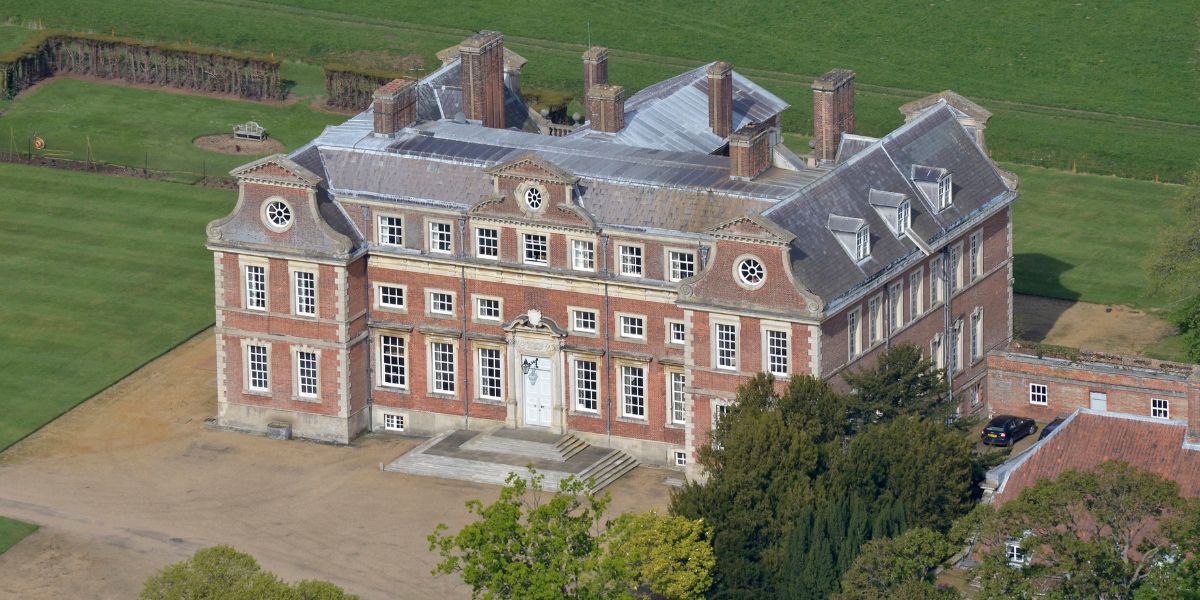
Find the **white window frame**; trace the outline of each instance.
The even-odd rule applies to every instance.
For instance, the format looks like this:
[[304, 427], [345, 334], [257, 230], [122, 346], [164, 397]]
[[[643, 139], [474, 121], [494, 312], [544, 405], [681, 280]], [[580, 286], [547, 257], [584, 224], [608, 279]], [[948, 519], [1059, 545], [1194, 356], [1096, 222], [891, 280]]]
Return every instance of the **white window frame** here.
[[938, 205], [939, 211], [950, 207], [953, 201], [952, 192], [952, 176], [948, 172], [944, 177], [938, 180]]
[[595, 242], [592, 240], [578, 239], [571, 239], [572, 265], [573, 270], [589, 272], [596, 272], [596, 259]]
[[[592, 309], [575, 307], [569, 307], [570, 319], [570, 326], [572, 331], [582, 333], [597, 335], [599, 326], [598, 311]], [[591, 314], [592, 328], [588, 329], [580, 328], [578, 317], [581, 314]]]
[[[644, 364], [620, 364], [621, 416], [630, 419], [646, 420], [647, 407], [647, 384], [648, 366]], [[634, 374], [636, 370], [638, 374]]]
[[[270, 375], [271, 371], [271, 344], [265, 342], [251, 341], [244, 341], [242, 345], [243, 352], [244, 388], [250, 393], [262, 393], [271, 391]], [[262, 349], [262, 378], [263, 384], [260, 386], [255, 384], [255, 349]]]
[[873, 297], [868, 300], [868, 348], [872, 347], [883, 340], [882, 331], [883, 321], [882, 317], [883, 307], [883, 299], [881, 294]]
[[[384, 332], [377, 333], [376, 340], [376, 353], [378, 357], [378, 387], [404, 390], [408, 389], [409, 379], [409, 364], [408, 357], [409, 341], [408, 336], [393, 332]], [[389, 376], [395, 376], [400, 382], [388, 382]], [[389, 373], [389, 367], [399, 370], [395, 373]], [[389, 366], [389, 358], [395, 362]], [[390, 346], [393, 351], [387, 351]], [[399, 341], [398, 345], [393, 342]], [[398, 349], [398, 353], [393, 350]]]
[[[542, 233], [533, 233], [521, 232], [522, 248], [522, 262], [526, 264], [541, 266], [549, 265], [550, 235]], [[541, 259], [536, 258], [538, 241], [542, 246]]]
[[[241, 265], [243, 284], [243, 307], [249, 310], [267, 312], [269, 308], [269, 269], [267, 264], [256, 263], [246, 263]], [[252, 272], [262, 278], [260, 282], [257, 277], [252, 277]]]
[[[402, 216], [393, 214], [379, 214], [377, 217], [377, 227], [376, 231], [378, 244], [382, 246], [397, 247], [404, 247], [404, 219]], [[387, 222], [394, 219], [395, 223]]]
[[936, 307], [942, 302], [943, 286], [943, 257], [940, 255], [931, 260], [930, 267], [930, 288], [929, 292], [930, 302], [930, 308]]
[[983, 340], [983, 311], [982, 307], [978, 307], [971, 313], [971, 353], [970, 351], [971, 362], [974, 363], [983, 358], [984, 351]]
[[[388, 310], [407, 310], [407, 285], [399, 285], [376, 283], [376, 307]], [[400, 304], [393, 304], [385, 302], [385, 290], [399, 291]]]
[[908, 231], [911, 226], [911, 204], [909, 200], [905, 199], [897, 206], [897, 235], [903, 235]]
[[[642, 278], [645, 272], [645, 255], [644, 246], [640, 244], [617, 244], [617, 262], [619, 269], [619, 274], [622, 276]], [[627, 251], [636, 251], [636, 255], [632, 252], [627, 253]]]
[[685, 467], [687, 464], [687, 451], [675, 450], [673, 453], [673, 459], [675, 467]]
[[[455, 293], [451, 291], [431, 289], [426, 291], [427, 313], [431, 315], [448, 316], [454, 316], [455, 312], [456, 302]], [[449, 311], [435, 310], [435, 304], [434, 296], [435, 294], [448, 296], [450, 308]]]
[[848, 359], [852, 360], [859, 356], [862, 352], [862, 341], [861, 334], [862, 330], [861, 315], [861, 306], [852, 310], [847, 313], [847, 339]]
[[383, 413], [383, 419], [384, 429], [387, 431], [397, 431], [402, 432], [405, 430], [406, 420], [405, 415], [394, 413]]
[[732, 403], [726, 400], [718, 400], [714, 399], [711, 405], [711, 417], [710, 444], [713, 449], [719, 450], [723, 448], [722, 445], [712, 440], [712, 433], [716, 431], [720, 420], [727, 416], [730, 410]]
[[[428, 378], [428, 393], [449, 396], [457, 395], [458, 386], [457, 359], [457, 341], [442, 339], [431, 339], [426, 343]], [[440, 375], [448, 375], [447, 378], [439, 379]], [[448, 361], [444, 360], [448, 356]]]
[[869, 225], [864, 225], [856, 231], [855, 249], [856, 261], [862, 261], [869, 257], [871, 249], [870, 238], [870, 232]]
[[[740, 323], [732, 321], [714, 320], [712, 324], [712, 340], [713, 364], [716, 369], [738, 371], [740, 362], [739, 342], [740, 336]], [[723, 331], [729, 327], [731, 338], [723, 340]], [[723, 343], [727, 347], [722, 347]]]
[[[318, 313], [318, 276], [317, 271], [308, 269], [291, 268], [292, 292], [292, 307], [294, 315], [305, 317], [316, 317]], [[307, 292], [303, 292], [302, 280], [306, 276], [311, 278]], [[308, 310], [302, 310], [307, 305]]]
[[[676, 319], [665, 319], [665, 343], [669, 345], [685, 345], [687, 341], [687, 330], [685, 321]], [[681, 334], [677, 339], [675, 335], [676, 329]]]
[[1029, 564], [1029, 553], [1022, 549], [1020, 541], [1014, 540], [1010, 540], [1005, 543], [1005, 557], [1008, 564], [1014, 566], [1023, 566]]
[[[762, 370], [777, 377], [789, 377], [791, 373], [791, 329], [781, 325], [776, 326], [763, 326], [762, 331], [762, 339], [761, 344], [763, 360]], [[771, 334], [781, 334], [783, 343], [782, 348], [782, 354], [777, 353], [778, 345], [773, 342], [779, 338]], [[776, 368], [781, 365], [782, 369]]]
[[946, 351], [944, 347], [942, 333], [937, 333], [932, 338], [930, 342], [930, 357], [933, 364], [936, 369], [941, 370], [945, 369], [945, 361]]
[[889, 303], [887, 320], [889, 333], [897, 331], [904, 326], [904, 287], [903, 280], [889, 285]]
[[675, 425], [684, 425], [686, 420], [686, 375], [681, 371], [666, 371], [666, 377], [668, 404], [667, 408], [669, 423]]
[[[445, 220], [434, 220], [432, 219], [427, 221], [427, 251], [432, 254], [453, 254], [454, 244], [453, 222]], [[434, 230], [442, 226], [446, 226], [446, 231], [444, 232]], [[443, 240], [445, 243], [446, 248], [443, 248]]]
[[1029, 403], [1035, 405], [1044, 406], [1048, 405], [1048, 384], [1030, 383], [1029, 386]]
[[963, 342], [964, 323], [961, 317], [952, 324], [951, 331], [952, 372], [956, 373], [962, 371], [965, 367], [963, 359], [964, 340]]
[[[647, 336], [647, 324], [645, 316], [641, 315], [622, 313], [616, 313], [618, 321], [618, 337], [626, 339], [641, 340], [645, 340]], [[641, 331], [637, 333], [632, 333], [635, 329]]]
[[963, 245], [961, 242], [951, 247], [950, 254], [950, 273], [949, 275], [951, 287], [950, 293], [953, 294], [964, 288], [963, 271], [964, 266], [963, 253]]
[[[307, 399], [314, 399], [319, 397], [320, 391], [320, 351], [310, 348], [295, 348], [292, 353], [293, 363], [294, 388], [297, 397]], [[313, 391], [309, 392], [304, 391], [306, 378], [304, 361], [304, 354], [312, 355], [312, 371], [311, 375]]]
[[1151, 405], [1150, 416], [1154, 418], [1166, 419], [1170, 419], [1170, 406], [1169, 399], [1153, 398], [1151, 400]]
[[[600, 368], [601, 362], [598, 357], [588, 356], [572, 356], [571, 361], [572, 403], [576, 411], [595, 414], [599, 412], [600, 402]], [[590, 373], [591, 378], [586, 387], [582, 384], [580, 364], [585, 362], [591, 366], [587, 369]], [[585, 400], [595, 405], [590, 407], [585, 405]], [[584, 392], [588, 392], [592, 397], [585, 398]]]
[[[504, 352], [501, 348], [489, 345], [481, 345], [476, 348], [476, 376], [477, 398], [494, 402], [500, 402], [504, 400]], [[495, 366], [493, 367], [485, 364], [485, 354], [494, 353]], [[495, 387], [495, 394], [491, 394], [485, 389]], [[489, 370], [494, 370], [494, 374], [487, 374]]]
[[[675, 248], [665, 248], [667, 271], [667, 280], [673, 282], [678, 282], [684, 279], [695, 276], [697, 268], [697, 255], [694, 250]], [[690, 264], [690, 273], [686, 275], [682, 274], [682, 267], [685, 262]], [[687, 260], [683, 259], [687, 256]]]
[[982, 231], [977, 231], [972, 233], [969, 239], [969, 267], [970, 271], [969, 276], [969, 281], [973, 282], [979, 279], [983, 274], [983, 242]]
[[915, 322], [923, 314], [924, 306], [924, 292], [923, 269], [919, 268], [909, 274], [909, 322]]
[[[475, 318], [480, 321], [501, 322], [503, 319], [503, 299], [499, 297], [478, 295], [473, 296], [475, 311]], [[484, 314], [484, 302], [495, 303], [495, 316], [490, 316]]]
[[[487, 260], [499, 260], [500, 256], [500, 229], [492, 227], [474, 227], [475, 241], [475, 256], [480, 259]], [[490, 233], [495, 236], [489, 238], [480, 234], [485, 231]], [[494, 246], [484, 244], [485, 239], [490, 242], [494, 242]], [[485, 248], [495, 253], [490, 254], [484, 252]]]

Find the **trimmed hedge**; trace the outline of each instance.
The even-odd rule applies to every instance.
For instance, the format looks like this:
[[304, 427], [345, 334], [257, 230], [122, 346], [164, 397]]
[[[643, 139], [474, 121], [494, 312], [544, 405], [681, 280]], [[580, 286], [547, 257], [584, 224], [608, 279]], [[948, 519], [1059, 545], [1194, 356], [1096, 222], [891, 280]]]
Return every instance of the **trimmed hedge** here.
[[186, 45], [157, 43], [96, 34], [45, 30], [27, 40], [21, 47], [0, 55], [0, 96], [12, 97], [39, 81], [59, 72], [123, 80], [135, 83], [171, 87], [204, 93], [230, 94], [253, 100], [283, 99], [286, 94], [279, 73], [280, 61], [273, 57], [265, 57]]
[[339, 64], [328, 64], [324, 66], [327, 103], [330, 107], [346, 110], [363, 110], [371, 104], [374, 91], [383, 85], [402, 76], [400, 74]]

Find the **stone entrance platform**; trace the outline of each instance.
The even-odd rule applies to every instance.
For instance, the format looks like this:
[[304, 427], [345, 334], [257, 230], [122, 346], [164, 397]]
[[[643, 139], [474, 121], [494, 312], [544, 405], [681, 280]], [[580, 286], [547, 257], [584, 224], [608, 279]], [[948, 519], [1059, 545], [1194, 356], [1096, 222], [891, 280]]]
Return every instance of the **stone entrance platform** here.
[[385, 466], [386, 471], [455, 479], [503, 486], [509, 473], [527, 474], [526, 466], [531, 465], [544, 476], [543, 487], [548, 490], [557, 490], [561, 480], [572, 475], [592, 482], [593, 490], [600, 490], [636, 467], [638, 461], [621, 451], [591, 446], [572, 434], [561, 436], [530, 429], [502, 429], [492, 432], [455, 430], [441, 434], [419, 445]]

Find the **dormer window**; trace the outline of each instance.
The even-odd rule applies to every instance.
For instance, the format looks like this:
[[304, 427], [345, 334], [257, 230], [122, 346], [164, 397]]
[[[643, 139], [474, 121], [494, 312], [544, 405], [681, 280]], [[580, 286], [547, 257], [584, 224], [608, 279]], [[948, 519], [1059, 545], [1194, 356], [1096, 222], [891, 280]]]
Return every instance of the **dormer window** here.
[[902, 236], [909, 228], [911, 224], [911, 200], [904, 194], [875, 189], [871, 189], [869, 193], [869, 203], [884, 222], [892, 233], [898, 237]]
[[911, 224], [911, 205], [909, 200], [906, 199], [900, 203], [897, 209], [897, 234], [903, 234], [907, 232]]
[[950, 173], [946, 173], [938, 182], [938, 207], [940, 211], [947, 208], [952, 204], [952, 182]]
[[856, 233], [856, 260], [862, 261], [870, 255], [870, 247], [869, 226], [864, 224]]
[[911, 180], [938, 212], [950, 207], [952, 203], [952, 181], [951, 174], [947, 169], [913, 164], [911, 170]]

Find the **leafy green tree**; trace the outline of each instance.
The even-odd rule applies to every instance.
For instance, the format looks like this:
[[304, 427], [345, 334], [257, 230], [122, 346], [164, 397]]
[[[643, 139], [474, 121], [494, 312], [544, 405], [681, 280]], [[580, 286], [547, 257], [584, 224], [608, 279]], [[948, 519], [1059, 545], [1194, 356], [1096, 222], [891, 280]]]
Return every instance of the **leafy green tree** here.
[[896, 537], [873, 540], [864, 546], [842, 578], [841, 592], [832, 597], [836, 600], [868, 600], [887, 597], [903, 597], [936, 598], [940, 593], [948, 598], [958, 597], [954, 591], [940, 592], [934, 587], [932, 579], [934, 569], [954, 553], [955, 547], [940, 534], [925, 528], [913, 528]]
[[263, 570], [252, 556], [239, 552], [228, 546], [217, 546], [197, 551], [190, 559], [170, 565], [146, 581], [139, 598], [143, 600], [356, 600], [357, 596], [347, 594], [340, 588], [328, 582], [306, 581], [290, 586], [271, 573]]
[[948, 387], [940, 371], [934, 369], [932, 361], [923, 357], [921, 349], [914, 345], [905, 343], [893, 346], [884, 351], [874, 366], [854, 371], [847, 371], [842, 377], [854, 390], [851, 399], [851, 416], [860, 427], [866, 424], [889, 421], [900, 416], [916, 415], [926, 417], [945, 417], [954, 409], [947, 400]]
[[[980, 598], [1005, 598], [1043, 592], [1061, 598], [1131, 598], [1156, 567], [1179, 557], [1171, 555], [1181, 549], [1180, 538], [1186, 540], [1190, 527], [1179, 525], [1172, 541], [1172, 524], [1187, 512], [1188, 505], [1180, 498], [1178, 485], [1155, 474], [1140, 471], [1122, 462], [1108, 461], [1089, 471], [1066, 471], [1054, 480], [1041, 480], [995, 511], [984, 509], [971, 517], [977, 524], [981, 546], [988, 549], [977, 571], [982, 583]], [[1012, 568], [1005, 555], [1005, 544], [1016, 540], [1031, 558], [1025, 567]]]
[[701, 521], [666, 515], [660, 515], [652, 511], [639, 514], [622, 514], [612, 523], [608, 534], [606, 556], [608, 561], [620, 561], [621, 565], [609, 568], [609, 572], [627, 572], [631, 583], [661, 598], [676, 600], [699, 600], [712, 585], [712, 573], [716, 560], [708, 538], [708, 533]]
[[1190, 299], [1200, 297], [1200, 169], [1188, 175], [1186, 183], [1176, 201], [1176, 219], [1159, 231], [1147, 264], [1147, 275], [1154, 287], [1178, 299]]

